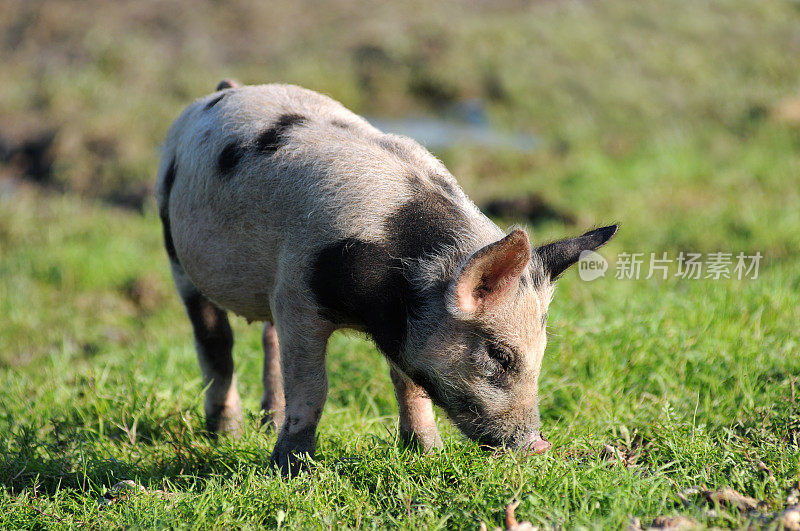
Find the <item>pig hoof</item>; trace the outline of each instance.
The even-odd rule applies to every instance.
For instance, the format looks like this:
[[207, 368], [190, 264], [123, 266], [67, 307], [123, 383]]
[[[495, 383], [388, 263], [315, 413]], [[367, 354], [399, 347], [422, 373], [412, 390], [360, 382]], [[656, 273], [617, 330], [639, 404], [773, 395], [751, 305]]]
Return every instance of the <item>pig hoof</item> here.
[[217, 413], [207, 416], [206, 425], [208, 432], [215, 436], [222, 434], [237, 436], [241, 434], [243, 427], [243, 416], [240, 408], [224, 408]]
[[306, 472], [310, 469], [306, 459], [306, 454], [297, 454], [293, 452], [280, 452], [276, 449], [272, 454], [270, 460], [271, 465], [279, 470], [280, 474], [284, 477], [293, 478], [297, 476], [302, 472]]
[[316, 426], [310, 426], [294, 433], [290, 434], [285, 425], [279, 436], [271, 457], [271, 464], [279, 469], [281, 473], [284, 477], [294, 477], [302, 471], [308, 469], [308, 464], [306, 461], [306, 456], [313, 458], [316, 444], [315, 438]]
[[409, 430], [400, 429], [399, 436], [401, 445], [405, 448], [413, 448], [425, 453], [431, 452], [443, 448], [443, 444], [437, 428], [434, 426], [429, 428], [423, 429], [416, 432]]

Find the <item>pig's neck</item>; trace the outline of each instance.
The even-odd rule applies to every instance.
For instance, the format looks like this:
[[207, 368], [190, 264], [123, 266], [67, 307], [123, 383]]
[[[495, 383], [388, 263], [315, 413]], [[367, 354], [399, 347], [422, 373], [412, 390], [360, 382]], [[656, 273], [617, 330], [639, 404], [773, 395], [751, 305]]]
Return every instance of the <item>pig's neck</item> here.
[[441, 243], [434, 252], [426, 253], [407, 261], [405, 269], [407, 277], [414, 288], [419, 292], [426, 292], [448, 283], [452, 280], [469, 257], [482, 248], [504, 237], [503, 231], [476, 209], [472, 212], [467, 212], [468, 216], [464, 227], [455, 232], [451, 237]]
[[[369, 333], [383, 352], [393, 361], [398, 361], [408, 339], [408, 322], [423, 320], [437, 311], [432, 309], [440, 302], [447, 285], [467, 258], [479, 249], [503, 237], [503, 232], [479, 211], [465, 196], [457, 197], [420, 193], [387, 219], [384, 228], [386, 240], [360, 244], [349, 242], [331, 255], [349, 257], [347, 262], [366, 265], [347, 272], [342, 278], [355, 281], [352, 289], [344, 289], [342, 293], [331, 293], [331, 306], [349, 298], [353, 301], [342, 309], [343, 321], [357, 325]], [[331, 267], [320, 268], [321, 275]], [[360, 294], [353, 299], [354, 291]]]

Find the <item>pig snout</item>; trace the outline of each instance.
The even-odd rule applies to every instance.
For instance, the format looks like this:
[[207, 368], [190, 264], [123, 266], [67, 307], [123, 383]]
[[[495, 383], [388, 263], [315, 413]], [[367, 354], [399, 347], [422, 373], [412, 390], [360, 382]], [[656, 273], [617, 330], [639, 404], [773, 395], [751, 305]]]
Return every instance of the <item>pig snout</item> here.
[[543, 438], [540, 433], [534, 432], [528, 436], [522, 446], [522, 450], [525, 455], [543, 454], [552, 447], [552, 443]]

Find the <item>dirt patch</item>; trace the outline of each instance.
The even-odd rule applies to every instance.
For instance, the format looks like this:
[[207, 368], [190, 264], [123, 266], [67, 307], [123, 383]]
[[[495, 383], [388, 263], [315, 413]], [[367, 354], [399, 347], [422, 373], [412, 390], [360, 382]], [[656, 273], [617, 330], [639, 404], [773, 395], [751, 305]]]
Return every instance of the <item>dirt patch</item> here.
[[0, 137], [0, 160], [9, 172], [11, 176], [32, 181], [38, 184], [53, 186], [53, 168], [54, 162], [53, 145], [58, 131], [51, 129], [29, 131], [18, 138]]
[[650, 529], [671, 530], [677, 531], [682, 530], [696, 529], [701, 527], [699, 523], [692, 518], [681, 516], [657, 516], [651, 524]]
[[533, 225], [548, 221], [555, 221], [570, 225], [575, 223], [575, 216], [551, 205], [539, 194], [532, 194], [523, 196], [499, 198], [488, 201], [482, 207], [483, 212], [492, 217], [521, 221], [525, 221]]
[[105, 202], [118, 207], [143, 213], [146, 205], [153, 195], [153, 191], [151, 187], [146, 185], [141, 185], [128, 188], [114, 190], [100, 197]]
[[142, 277], [130, 279], [123, 287], [123, 291], [126, 297], [133, 302], [141, 313], [149, 314], [157, 310], [163, 303], [165, 296], [164, 290], [158, 277], [151, 275], [146, 275]]
[[800, 95], [796, 96], [788, 97], [778, 102], [771, 111], [771, 117], [776, 121], [796, 126], [800, 124]]
[[[86, 185], [84, 189], [72, 183], [65, 183], [56, 178], [54, 168], [58, 160], [58, 149], [56, 145], [59, 129], [23, 126], [0, 135], [0, 174], [6, 183], [11, 183], [10, 189], [14, 189], [15, 184], [26, 183], [52, 191], [63, 193], [69, 191], [93, 198], [114, 206], [142, 213], [153, 195], [152, 186], [143, 184], [125, 184], [121, 186]], [[117, 157], [116, 144], [107, 139], [95, 139], [86, 140], [84, 147], [91, 156], [93, 169], [88, 173], [92, 175], [100, 173], [100, 164], [112, 161]]]

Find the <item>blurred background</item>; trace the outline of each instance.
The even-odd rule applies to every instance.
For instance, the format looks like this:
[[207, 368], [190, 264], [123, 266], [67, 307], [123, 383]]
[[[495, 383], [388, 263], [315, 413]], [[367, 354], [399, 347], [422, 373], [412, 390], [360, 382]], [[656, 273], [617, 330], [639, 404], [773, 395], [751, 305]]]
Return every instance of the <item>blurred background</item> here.
[[[174, 0], [95, 2], [4, 0], [0, 4], [0, 57], [4, 73], [0, 86], [0, 177], [6, 198], [21, 181], [139, 211], [149, 210], [159, 146], [167, 127], [187, 103], [212, 91], [218, 80], [228, 76], [249, 84], [282, 82], [298, 84], [328, 94], [387, 129], [409, 133], [433, 148], [476, 199], [484, 201], [511, 194], [533, 195], [569, 220], [584, 224], [611, 218], [633, 224], [656, 213], [690, 215], [686, 223], [726, 220], [743, 236], [763, 230], [750, 225], [785, 223], [784, 213], [775, 212], [798, 198], [795, 192], [784, 193], [788, 178], [797, 184], [796, 159], [789, 152], [796, 137], [784, 130], [800, 124], [800, 5], [797, 1], [629, 2], [625, 0], [406, 2], [310, 1], [288, 2], [220, 1], [186, 2]], [[693, 238], [723, 238], [689, 231], [680, 236], [690, 246]], [[785, 255], [791, 242], [772, 241], [772, 251]], [[653, 247], [676, 243], [673, 234]]]
[[[764, 255], [759, 281], [659, 280], [580, 282], [573, 271], [563, 276], [549, 319], [552, 332], [542, 375], [542, 413], [546, 434], [567, 453], [602, 447], [623, 423], [665, 449], [654, 462], [674, 463], [672, 436], [695, 432], [694, 418], [710, 426], [689, 485], [733, 478], [749, 489], [752, 466], [723, 454], [725, 445], [747, 440], [733, 454], [751, 455], [750, 441], [768, 441], [780, 481], [796, 476], [784, 445], [800, 436], [800, 415], [794, 402], [800, 311], [800, 8], [798, 0], [575, 0], [358, 1], [0, 0], [0, 464], [0, 481], [15, 493], [40, 480], [52, 490], [132, 476], [183, 482], [183, 470], [224, 472], [212, 463], [230, 458], [193, 434], [202, 427], [202, 386], [186, 317], [173, 288], [152, 193], [161, 143], [169, 126], [186, 105], [229, 77], [248, 84], [291, 82], [329, 95], [388, 130], [408, 133], [432, 148], [459, 180], [469, 195], [503, 226], [524, 223], [536, 242], [581, 233], [589, 227], [618, 221], [623, 227], [603, 254], [611, 259], [619, 252], [740, 252]], [[356, 456], [390, 447], [369, 437], [390, 437], [397, 413], [385, 364], [363, 338], [336, 334], [330, 348], [331, 393], [321, 427], [323, 454]], [[234, 318], [241, 392], [253, 431], [257, 430], [260, 364], [259, 329]], [[271, 443], [253, 435], [236, 454], [248, 466], [259, 467]], [[448, 485], [443, 485], [442, 511], [449, 510]], [[610, 526], [624, 526], [626, 508]], [[493, 492], [504, 496], [504, 478]], [[642, 495], [618, 497], [633, 504]]]
[[309, 1], [290, 2], [70, 1], [1, 0], [0, 5], [0, 259], [0, 367], [28, 367], [59, 350], [87, 357], [135, 344], [138, 331], [153, 331], [148, 340], [159, 343], [159, 329], [149, 319], [182, 319], [164, 255], [152, 192], [161, 142], [171, 122], [191, 100], [209, 93], [224, 76], [249, 84], [291, 82], [328, 94], [385, 128], [414, 135], [442, 158], [473, 199], [502, 224], [525, 223], [536, 241], [577, 233], [596, 223], [621, 222], [623, 227], [608, 252], [762, 252], [766, 266], [797, 262], [800, 247], [800, 4], [796, 0], [687, 2], [678, 0], [633, 2], [627, 0], [408, 2]]

